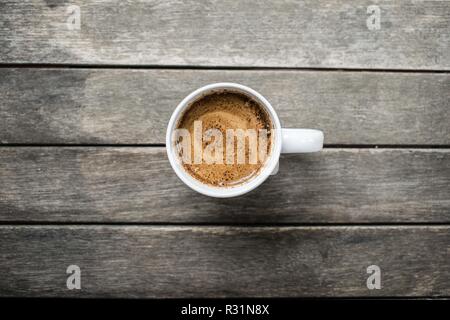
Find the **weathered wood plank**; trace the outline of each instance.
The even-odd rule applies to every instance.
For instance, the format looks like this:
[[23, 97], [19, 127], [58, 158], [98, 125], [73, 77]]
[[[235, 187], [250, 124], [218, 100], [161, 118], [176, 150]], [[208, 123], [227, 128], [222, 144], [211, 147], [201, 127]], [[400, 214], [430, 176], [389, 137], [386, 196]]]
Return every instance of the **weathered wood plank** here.
[[[450, 227], [296, 227], [266, 228], [216, 227], [148, 227], [112, 226], [0, 226], [0, 296], [79, 297], [169, 297], [173, 298], [192, 297], [244, 297], [379, 296], [450, 296]], [[66, 286], [66, 268], [70, 265], [78, 265], [81, 270], [81, 290], [68, 290]], [[368, 290], [366, 283], [368, 276], [366, 270], [369, 265], [378, 265], [381, 270], [381, 290]]]
[[[194, 1], [153, 1], [125, 2], [117, 0], [103, 1], [30, 1], [15, 0], [0, 3], [0, 52], [1, 62], [11, 63], [132, 64], [175, 65], [310, 67], [424, 69], [450, 69], [449, 45], [450, 41], [450, 1], [416, 1], [412, 0], [364, 2], [336, 0], [308, 1], [261, 1], [255, 2], [224, 0]], [[368, 30], [368, 6], [377, 4], [381, 12], [379, 30]], [[75, 4], [80, 6], [80, 30], [69, 28], [67, 22], [71, 14], [68, 7]]]
[[231, 199], [214, 199], [196, 193], [184, 185], [177, 177], [170, 166], [164, 148], [48, 147], [2, 147], [0, 151], [0, 221], [10, 221], [117, 222], [262, 223], [320, 223], [441, 222], [450, 223], [450, 149], [329, 149], [317, 154], [283, 156], [280, 163], [280, 171], [255, 191], [243, 197]]
[[191, 91], [203, 85], [214, 82], [229, 81], [241, 83], [251, 86], [265, 95], [277, 110], [285, 127], [305, 127], [320, 128], [324, 130], [327, 144], [450, 144], [450, 74], [333, 72], [199, 70], [55, 69], [0, 69], [0, 143], [77, 144], [159, 144], [165, 142], [165, 130], [171, 114], [178, 103]]
[[[159, 65], [249, 66], [292, 67], [430, 69], [450, 69], [449, 45], [450, 41], [450, 2], [417, 0], [362, 2], [355, 3], [343, 0], [279, 1], [244, 1], [238, 2], [230, 0], [187, 1], [165, 0], [124, 2], [119, 0], [105, 0], [68, 2], [59, 0], [32, 1], [15, 0], [0, 3], [0, 61], [4, 63], [41, 63]], [[380, 11], [380, 30], [369, 30], [367, 20], [372, 13], [367, 13], [369, 5], [378, 5]], [[69, 17], [75, 17], [68, 9], [73, 3], [80, 6], [80, 28], [75, 30], [67, 24]]]

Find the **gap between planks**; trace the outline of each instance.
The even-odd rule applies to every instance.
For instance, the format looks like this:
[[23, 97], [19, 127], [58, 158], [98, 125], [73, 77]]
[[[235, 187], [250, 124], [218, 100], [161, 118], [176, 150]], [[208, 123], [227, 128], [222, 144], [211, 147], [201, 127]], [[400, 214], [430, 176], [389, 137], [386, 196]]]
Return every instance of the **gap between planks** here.
[[135, 69], [162, 70], [166, 69], [173, 70], [204, 70], [257, 71], [284, 71], [323, 72], [349, 72], [353, 73], [357, 72], [378, 73], [417, 73], [446, 74], [450, 73], [450, 70], [416, 69], [403, 69], [361, 68], [320, 68], [292, 67], [263, 67], [241, 66], [213, 66], [191, 65], [137, 65], [115, 64], [46, 64], [24, 63], [0, 63], [0, 69], [5, 68], [16, 68], [53, 69]]

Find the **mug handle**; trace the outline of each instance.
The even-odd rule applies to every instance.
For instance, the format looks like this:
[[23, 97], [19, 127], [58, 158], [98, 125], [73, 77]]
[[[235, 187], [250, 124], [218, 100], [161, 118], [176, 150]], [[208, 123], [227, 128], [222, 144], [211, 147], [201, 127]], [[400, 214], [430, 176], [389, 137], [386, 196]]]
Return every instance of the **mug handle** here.
[[319, 130], [313, 129], [288, 129], [282, 128], [282, 148], [281, 153], [307, 153], [316, 152], [322, 150], [324, 137], [323, 132]]
[[[290, 129], [282, 128], [282, 148], [281, 153], [307, 153], [316, 152], [322, 150], [323, 146], [324, 135], [322, 131], [314, 129]], [[279, 162], [271, 174], [272, 175], [277, 174], [279, 167]]]

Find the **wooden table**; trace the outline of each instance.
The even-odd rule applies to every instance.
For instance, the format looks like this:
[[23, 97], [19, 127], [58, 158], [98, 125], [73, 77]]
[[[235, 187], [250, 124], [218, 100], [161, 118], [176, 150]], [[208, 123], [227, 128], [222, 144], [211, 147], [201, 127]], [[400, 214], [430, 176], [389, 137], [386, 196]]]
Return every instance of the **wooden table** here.
[[[0, 2], [0, 296], [33, 297], [376, 297], [449, 297], [450, 291], [450, 1], [291, 1], [174, 0], [154, 1], [33, 1], [9, 0]], [[282, 156], [279, 172], [256, 191], [237, 199], [212, 199], [193, 192], [179, 181], [167, 161], [164, 144], [166, 124], [177, 103], [188, 93], [203, 85], [221, 81], [238, 82], [252, 87], [267, 97], [279, 114], [284, 127], [321, 128], [325, 134], [325, 149], [319, 154]], [[81, 268], [81, 290], [66, 288], [67, 266], [76, 265]], [[381, 269], [381, 289], [369, 289], [367, 268], [373, 264]]]

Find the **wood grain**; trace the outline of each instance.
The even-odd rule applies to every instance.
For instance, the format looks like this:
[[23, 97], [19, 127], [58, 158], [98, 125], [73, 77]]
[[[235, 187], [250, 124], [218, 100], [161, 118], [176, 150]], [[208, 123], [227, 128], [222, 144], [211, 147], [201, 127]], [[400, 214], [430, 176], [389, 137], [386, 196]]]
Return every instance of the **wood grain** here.
[[[349, 2], [344, 0], [276, 1], [235, 1], [231, 0], [185, 1], [169, 0], [159, 1], [79, 0], [75, 2], [54, 0], [32, 1], [13, 0], [0, 3], [0, 60], [4, 63], [112, 64], [139, 65], [175, 65], [295, 67], [410, 69], [450, 70], [450, 64], [450, 5], [449, 1], [432, 1], [418, 0]], [[379, 31], [367, 28], [368, 6], [379, 5], [381, 22]], [[67, 9], [74, 4], [80, 6], [80, 30], [70, 30], [67, 21], [72, 12]]]
[[195, 70], [63, 69], [0, 69], [0, 143], [59, 144], [164, 144], [165, 132], [170, 116], [178, 103], [189, 93], [199, 87], [210, 83], [228, 81], [241, 83], [253, 87], [267, 97], [277, 111], [285, 127], [320, 128], [325, 132], [325, 144], [367, 144], [450, 145], [450, 74], [341, 72], [265, 71]]
[[165, 148], [53, 147], [1, 147], [0, 155], [0, 221], [41, 222], [116, 222], [201, 223], [381, 223], [385, 222], [450, 223], [450, 150], [444, 149], [328, 149], [316, 154], [283, 156], [280, 162], [280, 171], [256, 190], [242, 197], [231, 199], [216, 199], [200, 195], [186, 187], [174, 173], [167, 159]]
[[[450, 297], [450, 149], [423, 146], [450, 146], [450, 1], [401, 0], [352, 3], [344, 0], [294, 1], [171, 0], [121, 1], [117, 0], [41, 1], [0, 1], [0, 297], [97, 297], [136, 298], [250, 297]], [[318, 154], [282, 156], [279, 173], [249, 195], [233, 199], [215, 199], [199, 195], [181, 183], [171, 169], [163, 147], [134, 147], [130, 145], [162, 145], [170, 114], [185, 95], [204, 84], [227, 81], [242, 83], [260, 91], [275, 107], [284, 126], [320, 128], [325, 132], [325, 144], [336, 145]], [[75, 264], [82, 268], [82, 291], [66, 289], [66, 267]], [[367, 290], [367, 266], [375, 264], [382, 269], [382, 290]], [[381, 8], [381, 30], [367, 30], [367, 6], [375, 4]], [[81, 30], [68, 30], [69, 5], [81, 6]], [[369, 149], [362, 145], [403, 146], [399, 148]], [[61, 145], [52, 147], [16, 146], [21, 145]], [[335, 148], [340, 144], [362, 148]], [[396, 224], [364, 226], [357, 224]], [[93, 146], [70, 147], [65, 144]], [[113, 68], [119, 66], [144, 68]]]
[[[79, 297], [138, 297], [142, 298], [229, 297], [263, 297], [384, 296], [437, 297], [450, 295], [450, 227], [284, 227], [280, 228], [205, 227], [83, 226], [0, 226], [0, 296]], [[67, 290], [66, 285], [66, 268], [70, 265], [78, 265], [81, 270], [81, 290]], [[381, 290], [367, 290], [366, 281], [369, 276], [366, 269], [371, 265], [378, 265], [381, 270]]]

